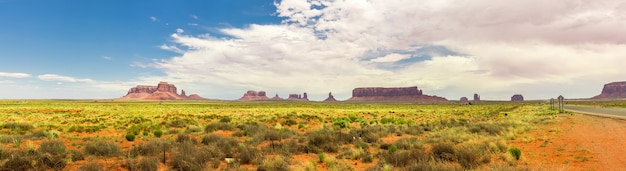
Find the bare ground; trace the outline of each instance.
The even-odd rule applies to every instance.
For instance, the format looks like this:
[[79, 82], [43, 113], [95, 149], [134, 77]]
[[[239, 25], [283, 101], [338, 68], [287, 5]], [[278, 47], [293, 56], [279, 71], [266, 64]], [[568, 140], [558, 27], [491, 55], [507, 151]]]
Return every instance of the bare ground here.
[[548, 124], [540, 127], [516, 139], [511, 145], [519, 147], [523, 150], [522, 159], [517, 165], [523, 167], [528, 167], [535, 170], [626, 170], [626, 127], [626, 120], [601, 117], [579, 114], [558, 116], [559, 121], [553, 124]]

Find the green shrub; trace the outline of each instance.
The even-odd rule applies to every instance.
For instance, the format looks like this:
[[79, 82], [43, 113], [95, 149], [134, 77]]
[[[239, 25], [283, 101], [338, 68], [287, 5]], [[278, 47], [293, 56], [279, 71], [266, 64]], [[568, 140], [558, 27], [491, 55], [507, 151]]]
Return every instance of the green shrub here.
[[398, 147], [394, 145], [390, 145], [388, 149], [390, 153], [391, 151], [392, 153], [397, 151], [398, 149]]
[[319, 153], [318, 156], [319, 162], [322, 163], [324, 162], [325, 158], [325, 157], [324, 153]]
[[118, 155], [120, 151], [120, 147], [114, 143], [113, 142], [103, 141], [95, 141], [97, 142], [88, 143], [86, 144], [84, 149], [85, 153], [92, 155], [101, 156], [114, 156]]
[[288, 126], [296, 125], [298, 123], [294, 120], [292, 119], [288, 119], [284, 121], [280, 124]]
[[43, 154], [47, 153], [53, 155], [58, 155], [65, 154], [66, 148], [66, 147], [63, 141], [59, 140], [48, 140], [50, 141], [45, 141], [41, 142], [40, 146], [38, 150]]
[[163, 131], [159, 129], [160, 130], [156, 130], [153, 132], [154, 136], [158, 138], [162, 136], [163, 135]]
[[222, 117], [220, 120], [220, 122], [224, 123], [228, 123], [232, 120], [231, 119], [230, 117]]
[[512, 156], [514, 156], [516, 160], [519, 160], [522, 154], [521, 150], [519, 148], [515, 147], [512, 147], [508, 149], [508, 150]]
[[132, 141], [130, 142], [134, 141], [135, 137], [135, 134], [130, 132], [128, 133], [127, 133], [125, 137], [127, 141]]

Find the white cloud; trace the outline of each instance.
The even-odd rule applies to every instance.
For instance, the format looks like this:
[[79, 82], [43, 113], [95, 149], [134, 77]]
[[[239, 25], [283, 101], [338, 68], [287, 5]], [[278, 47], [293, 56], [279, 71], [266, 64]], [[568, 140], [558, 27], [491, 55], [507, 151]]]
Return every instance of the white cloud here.
[[4, 77], [17, 78], [27, 78], [32, 77], [32, 75], [25, 73], [12, 73], [4, 72], [0, 72], [0, 77]]
[[113, 58], [109, 56], [102, 56], [101, 58], [105, 60], [112, 60]]
[[38, 75], [37, 78], [41, 80], [48, 81], [67, 82], [76, 82], [91, 83], [95, 82], [94, 80], [90, 79], [81, 79], [68, 76], [59, 75], [53, 74], [44, 74], [42, 75]]
[[405, 59], [409, 58], [412, 56], [409, 54], [404, 54], [390, 53], [385, 56], [377, 58], [371, 60], [369, 61], [376, 62], [385, 63], [396, 62]]
[[176, 30], [176, 34], [177, 32], [179, 34], [184, 32], [184, 30], [180, 28], [177, 28]]
[[[412, 0], [385, 1], [284, 0], [276, 2], [277, 16], [284, 17], [283, 24], [263, 25], [251, 24], [244, 28], [228, 28], [219, 30], [228, 38], [186, 35], [178, 30], [171, 36], [175, 45], [161, 45], [161, 49], [179, 52], [179, 56], [144, 65], [158, 68], [165, 72], [165, 76], [146, 78], [152, 80], [171, 80], [192, 87], [203, 87], [208, 97], [226, 97], [235, 98], [248, 89], [260, 89], [284, 94], [305, 91], [321, 101], [330, 90], [339, 98], [349, 98], [352, 88], [364, 86], [419, 86], [427, 94], [442, 95], [451, 99], [478, 93], [487, 99], [506, 99], [515, 93], [523, 93], [530, 99], [551, 97], [555, 87], [566, 96], [590, 97], [598, 93], [597, 89], [605, 83], [625, 79], [619, 74], [626, 72], [623, 62], [626, 52], [626, 36], [621, 28], [626, 28], [626, 2], [615, 0], [583, 1], [558, 0], [549, 2], [539, 0], [519, 1], [480, 0], [470, 1]], [[421, 45], [443, 46], [457, 53], [453, 56], [434, 56], [390, 69], [382, 68], [371, 62], [389, 63], [409, 58], [408, 54]]]
[[149, 19], [154, 22], [156, 22], [160, 20], [154, 16], [150, 16]]
[[199, 17], [196, 15], [191, 14], [190, 17], [194, 19], [198, 19]]

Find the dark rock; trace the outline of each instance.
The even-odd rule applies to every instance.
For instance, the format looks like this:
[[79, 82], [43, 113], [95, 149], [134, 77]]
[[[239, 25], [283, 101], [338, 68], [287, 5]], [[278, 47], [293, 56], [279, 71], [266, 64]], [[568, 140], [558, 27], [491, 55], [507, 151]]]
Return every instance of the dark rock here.
[[337, 101], [334, 97], [331, 92], [329, 92], [328, 96], [329, 97], [325, 99], [324, 102], [333, 102]]
[[524, 101], [524, 99], [522, 95], [520, 94], [516, 94], [511, 97], [511, 101], [516, 102], [520, 102]]
[[474, 102], [479, 102], [481, 100], [479, 95], [475, 93], [473, 99]]
[[469, 104], [469, 101], [467, 97], [461, 97], [459, 101], [460, 104]]

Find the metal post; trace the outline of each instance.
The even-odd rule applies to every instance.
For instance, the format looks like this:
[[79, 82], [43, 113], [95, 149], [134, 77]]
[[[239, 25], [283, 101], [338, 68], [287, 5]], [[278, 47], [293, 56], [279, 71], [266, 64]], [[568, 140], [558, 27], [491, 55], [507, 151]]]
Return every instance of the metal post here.
[[559, 104], [559, 111], [561, 114], [564, 110], [564, 98], [561, 94], [558, 98]]

